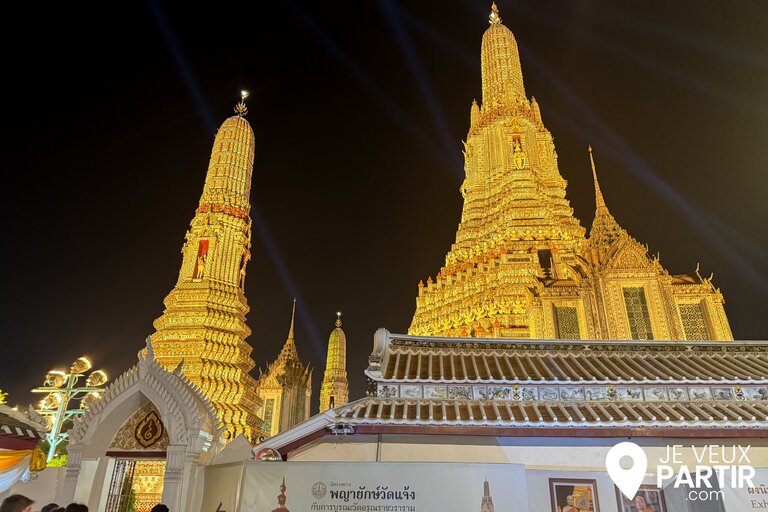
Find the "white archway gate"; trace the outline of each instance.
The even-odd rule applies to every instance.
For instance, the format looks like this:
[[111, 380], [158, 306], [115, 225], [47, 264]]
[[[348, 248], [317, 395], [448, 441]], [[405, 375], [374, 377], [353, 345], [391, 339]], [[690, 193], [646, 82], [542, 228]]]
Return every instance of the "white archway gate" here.
[[[148, 338], [146, 355], [139, 355], [138, 363], [118, 377], [107, 389], [101, 398], [75, 424], [71, 431], [66, 475], [59, 502], [64, 503], [75, 501], [87, 504], [91, 510], [105, 512], [117, 460], [134, 457], [141, 459], [151, 457], [165, 459], [162, 500], [172, 510], [198, 510], [202, 497], [203, 466], [209, 463], [224, 444], [216, 413], [210, 403], [182, 373], [183, 363], [172, 372], [165, 370], [155, 359], [151, 344]], [[119, 438], [127, 435], [126, 425], [145, 435], [154, 435], [152, 428], [163, 430], [162, 435], [143, 452], [143, 447], [127, 444]], [[152, 426], [133, 424], [148, 416], [141, 411], [156, 411], [159, 422]]]

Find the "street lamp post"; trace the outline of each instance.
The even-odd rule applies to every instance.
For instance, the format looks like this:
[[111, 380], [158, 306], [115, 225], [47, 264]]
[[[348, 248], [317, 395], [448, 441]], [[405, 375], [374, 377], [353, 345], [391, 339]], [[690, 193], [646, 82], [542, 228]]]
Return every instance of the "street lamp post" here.
[[[64, 423], [72, 417], [83, 414], [91, 401], [99, 398], [100, 394], [104, 389], [102, 385], [107, 381], [107, 374], [102, 370], [93, 371], [86, 377], [85, 386], [77, 387], [78, 382], [92, 367], [91, 361], [84, 357], [80, 357], [71, 365], [69, 373], [58, 370], [49, 371], [45, 379], [44, 386], [32, 389], [33, 393], [44, 393], [48, 394], [39, 402], [38, 413], [46, 418], [49, 430], [47, 436], [49, 446], [47, 461], [53, 459], [58, 445], [69, 437], [67, 432], [61, 432]], [[79, 408], [68, 409], [71, 400], [79, 400]]]

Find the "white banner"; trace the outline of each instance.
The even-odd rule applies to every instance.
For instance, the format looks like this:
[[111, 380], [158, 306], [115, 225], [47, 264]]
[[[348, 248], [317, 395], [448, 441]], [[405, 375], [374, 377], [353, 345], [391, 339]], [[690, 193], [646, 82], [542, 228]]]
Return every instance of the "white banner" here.
[[726, 512], [747, 512], [755, 510], [759, 510], [763, 511], [768, 510], [768, 469], [755, 468], [756, 473], [753, 479], [754, 487], [736, 488], [725, 485], [722, 487], [723, 495], [723, 500]]
[[[418, 512], [479, 510], [527, 510], [528, 497], [524, 466], [511, 464], [401, 463], [321, 462], [247, 462], [245, 466], [238, 497], [224, 496], [237, 491], [236, 481], [224, 486], [221, 475], [209, 480], [210, 471], [217, 472], [218, 468], [208, 467], [203, 512], [242, 512], [265, 511], [303, 512], [322, 511]], [[233, 497], [237, 507], [227, 508], [222, 503], [233, 504]]]
[[239, 492], [242, 486], [243, 463], [241, 462], [216, 466], [209, 466], [205, 468], [205, 483], [203, 501], [201, 511], [208, 512], [235, 512], [237, 508]]

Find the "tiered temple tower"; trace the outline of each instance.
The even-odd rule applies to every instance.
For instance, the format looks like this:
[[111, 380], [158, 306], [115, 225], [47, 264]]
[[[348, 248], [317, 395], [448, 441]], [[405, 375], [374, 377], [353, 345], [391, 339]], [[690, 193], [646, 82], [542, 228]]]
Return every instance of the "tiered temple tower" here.
[[349, 393], [346, 369], [346, 339], [344, 331], [342, 330], [341, 313], [337, 313], [336, 327], [331, 333], [329, 337], [326, 367], [321, 388], [320, 401], [320, 412], [347, 404]]
[[480, 512], [495, 512], [492, 497], [490, 494], [489, 484], [487, 480], [485, 480], [483, 486], [483, 496], [481, 500], [481, 508]]
[[235, 108], [236, 115], [225, 120], [216, 135], [202, 195], [182, 248], [182, 262], [177, 284], [165, 299], [166, 310], [154, 323], [156, 331], [151, 338], [157, 360], [165, 367], [172, 370], [183, 363], [183, 372], [213, 404], [231, 437], [240, 434], [251, 436], [259, 432], [261, 421], [256, 415], [259, 402], [256, 392], [256, 381], [248, 374], [255, 365], [250, 356], [252, 348], [245, 339], [252, 333], [244, 321], [249, 308], [244, 292], [246, 264], [250, 257], [251, 235], [250, 205], [249, 201], [254, 157], [254, 133], [245, 118], [247, 110], [242, 100]]
[[553, 138], [544, 125], [537, 101], [526, 96], [516, 40], [510, 30], [503, 25], [495, 4], [481, 45], [482, 106], [473, 101], [470, 112], [470, 127], [464, 149], [466, 179], [460, 188], [464, 203], [456, 239], [435, 279], [420, 282], [416, 310], [408, 333], [414, 335], [469, 337], [568, 339], [624, 339], [733, 340], [723, 305], [723, 295], [697, 270], [694, 276], [668, 274], [656, 257], [649, 257], [647, 249], [627, 234], [609, 214], [595, 179], [598, 206], [589, 239], [566, 199], [566, 182], [559, 172]]
[[291, 321], [287, 339], [277, 359], [269, 365], [266, 371], [260, 375], [258, 382], [258, 394], [262, 402], [262, 411], [260, 415], [263, 419], [263, 430], [270, 436], [286, 430], [309, 418], [310, 414], [312, 383], [312, 369], [300, 361], [294, 338], [294, 330], [296, 302], [294, 298]]

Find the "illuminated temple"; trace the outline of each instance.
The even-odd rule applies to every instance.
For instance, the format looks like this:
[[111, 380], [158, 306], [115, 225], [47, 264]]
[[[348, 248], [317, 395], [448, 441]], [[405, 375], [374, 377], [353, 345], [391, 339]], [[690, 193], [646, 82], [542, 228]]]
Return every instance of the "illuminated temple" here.
[[[693, 275], [671, 275], [614, 218], [600, 188], [593, 154], [589, 148], [596, 198], [595, 217], [588, 235], [574, 215], [565, 195], [566, 183], [559, 172], [552, 136], [544, 126], [538, 103], [526, 96], [515, 37], [502, 23], [495, 4], [481, 46], [483, 103], [471, 106], [469, 131], [464, 151], [466, 178], [460, 189], [465, 202], [455, 240], [438, 275], [419, 285], [416, 309], [408, 334], [395, 334], [381, 327], [375, 334], [366, 370], [369, 395], [315, 417], [263, 443], [262, 450], [273, 449], [295, 464], [340, 461], [367, 463], [446, 463], [506, 465], [520, 469], [529, 494], [514, 505], [524, 510], [566, 510], [564, 502], [555, 507], [554, 478], [594, 483], [562, 492], [587, 503], [578, 509], [595, 510], [589, 503], [600, 495], [601, 507], [616, 497], [604, 460], [611, 445], [631, 438], [649, 453], [648, 475], [655, 473], [665, 446], [700, 443], [751, 444], [755, 467], [768, 468], [768, 446], [762, 438], [768, 426], [768, 344], [764, 341], [734, 341], [719, 290], [696, 270]], [[668, 500], [681, 500], [680, 489], [664, 488]], [[486, 485], [481, 510], [494, 509]], [[695, 459], [689, 445], [683, 455], [689, 465]]]
[[733, 340], [724, 310], [722, 293], [696, 271], [693, 275], [669, 275], [657, 258], [620, 226], [610, 213], [599, 187], [593, 160], [592, 165], [596, 197], [596, 212], [588, 238], [566, 199], [566, 183], [559, 171], [553, 137], [544, 125], [538, 102], [526, 96], [516, 40], [494, 8], [490, 24], [481, 41], [482, 105], [473, 102], [470, 113], [470, 126], [464, 149], [466, 179], [460, 187], [464, 202], [456, 239], [435, 279], [419, 283], [417, 306], [409, 331], [411, 335], [485, 338], [685, 340]]
[[156, 331], [151, 337], [158, 363], [171, 370], [182, 364], [184, 375], [211, 401], [231, 438], [240, 434], [249, 436], [260, 431], [261, 421], [256, 415], [259, 403], [255, 379], [248, 373], [256, 366], [250, 355], [252, 348], [246, 340], [251, 331], [244, 321], [249, 308], [244, 292], [246, 265], [250, 257], [251, 236], [250, 197], [254, 152], [254, 134], [245, 116], [247, 109], [242, 101], [236, 108], [236, 114], [223, 122], [215, 138], [202, 195], [182, 248], [182, 262], [177, 284], [165, 299], [166, 310], [154, 323]]
[[[119, 512], [161, 501], [172, 510], [241, 512], [274, 508], [276, 488], [278, 510], [367, 510], [416, 510], [415, 501], [370, 503], [370, 495], [400, 495], [402, 501], [463, 494], [469, 504], [459, 508], [482, 510], [566, 510], [568, 498], [579, 506], [570, 510], [613, 511], [618, 495], [604, 460], [611, 446], [631, 438], [649, 454], [644, 484], [651, 485], [667, 446], [682, 445], [680, 455], [690, 468], [696, 465], [696, 446], [749, 444], [752, 465], [768, 479], [768, 341], [734, 341], [719, 290], [696, 270], [692, 275], [670, 275], [613, 217], [599, 185], [595, 157], [588, 149], [597, 204], [588, 235], [569, 206], [551, 134], [544, 126], [537, 101], [526, 96], [516, 41], [494, 6], [481, 44], [482, 104], [472, 103], [465, 155], [464, 205], [455, 241], [437, 275], [420, 284], [413, 319], [407, 335], [377, 329], [366, 369], [360, 369], [368, 383], [366, 396], [349, 401], [345, 334], [339, 317], [330, 335], [318, 413], [310, 418], [311, 369], [299, 360], [294, 333], [295, 303], [287, 339], [277, 359], [254, 380], [244, 283], [251, 242], [250, 191], [255, 141], [242, 101], [217, 132], [200, 203], [186, 235], [178, 280], [136, 364], [114, 380], [70, 429], [67, 468], [55, 487], [57, 503], [84, 502], [93, 510]], [[680, 490], [667, 485], [664, 499], [685, 501]], [[437, 508], [419, 505], [418, 510], [454, 510], [456, 506]], [[355, 501], [330, 502], [341, 494]]]

